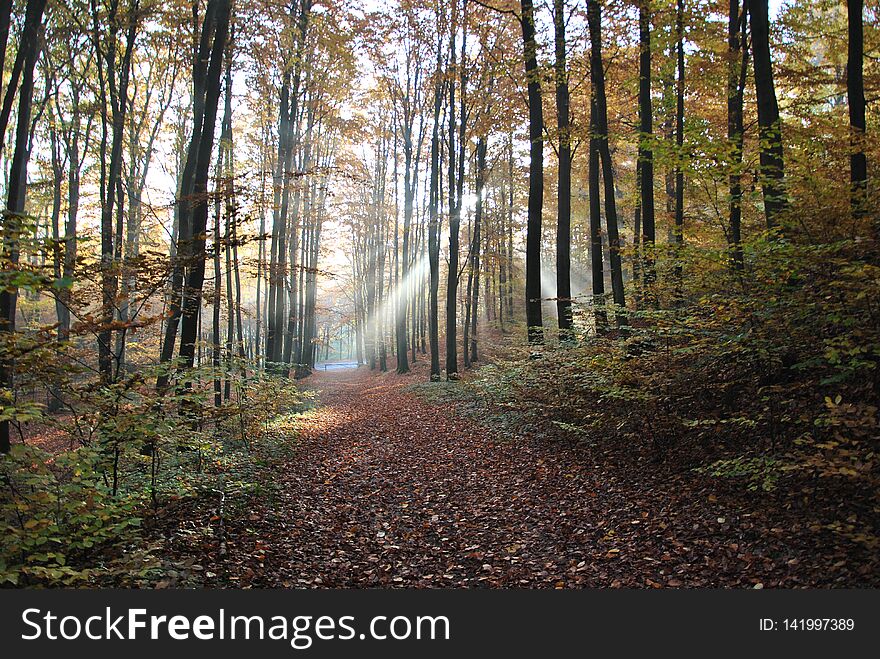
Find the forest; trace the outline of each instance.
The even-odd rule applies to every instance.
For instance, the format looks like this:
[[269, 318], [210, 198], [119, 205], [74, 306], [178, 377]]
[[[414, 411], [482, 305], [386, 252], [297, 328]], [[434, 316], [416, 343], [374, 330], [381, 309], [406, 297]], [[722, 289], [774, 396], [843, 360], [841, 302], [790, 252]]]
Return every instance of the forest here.
[[880, 208], [873, 170], [880, 157], [880, 1], [868, 0], [0, 0], [0, 195], [0, 587], [816, 588], [880, 586]]

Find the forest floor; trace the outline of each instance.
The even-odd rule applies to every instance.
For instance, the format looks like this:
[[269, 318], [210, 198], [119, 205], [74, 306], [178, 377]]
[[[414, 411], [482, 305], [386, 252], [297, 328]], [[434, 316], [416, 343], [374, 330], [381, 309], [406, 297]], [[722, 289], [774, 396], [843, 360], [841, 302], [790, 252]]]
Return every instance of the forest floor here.
[[320, 404], [300, 418], [293, 451], [271, 470], [275, 494], [255, 498], [241, 514], [218, 515], [209, 505], [201, 511], [202, 533], [193, 528], [193, 512], [165, 510], [152, 526], [162, 545], [160, 553], [177, 567], [176, 577], [159, 584], [240, 587], [780, 587], [877, 585], [876, 554], [837, 544], [829, 534], [815, 534], [797, 511], [783, 509], [753, 493], [719, 489], [700, 476], [661, 469], [626, 469], [580, 444], [497, 429], [413, 392], [418, 375], [375, 374], [364, 368], [315, 373], [308, 385], [318, 392]]

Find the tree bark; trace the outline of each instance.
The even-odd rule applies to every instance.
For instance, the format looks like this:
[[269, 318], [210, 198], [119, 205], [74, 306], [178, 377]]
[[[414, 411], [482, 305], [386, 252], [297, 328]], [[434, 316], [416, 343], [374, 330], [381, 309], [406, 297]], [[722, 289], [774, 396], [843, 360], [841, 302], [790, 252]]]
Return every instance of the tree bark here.
[[201, 300], [205, 269], [205, 241], [208, 210], [207, 185], [211, 154], [213, 149], [215, 126], [220, 94], [220, 78], [230, 18], [230, 0], [217, 0], [217, 19], [213, 45], [206, 78], [203, 125], [197, 147], [191, 206], [192, 239], [189, 254], [191, 262], [183, 295], [180, 346], [179, 354], [183, 367], [193, 367], [201, 304]]
[[743, 265], [741, 226], [742, 206], [742, 178], [741, 169], [743, 158], [743, 107], [748, 58], [748, 49], [746, 45], [747, 13], [747, 0], [743, 0], [740, 12], [740, 0], [730, 0], [728, 19], [728, 67], [727, 106], [728, 140], [731, 150], [731, 171], [729, 177], [728, 240], [731, 251], [731, 261], [734, 269], [741, 269]]
[[653, 154], [651, 143], [653, 136], [653, 122], [651, 92], [652, 79], [651, 60], [651, 21], [650, 0], [639, 0], [639, 42], [640, 46], [639, 69], [639, 109], [640, 131], [639, 140], [640, 186], [640, 201], [642, 228], [642, 247], [644, 251], [644, 274], [647, 297], [653, 302], [654, 296], [652, 291], [655, 275], [653, 253], [656, 239], [654, 195], [653, 183], [654, 179]]
[[[6, 208], [3, 214], [3, 250], [14, 268], [19, 259], [18, 237], [23, 230], [22, 221], [25, 209], [27, 186], [27, 169], [30, 152], [28, 147], [32, 101], [34, 86], [34, 70], [40, 46], [40, 31], [46, 0], [28, 0], [17, 59], [21, 59], [21, 81], [13, 157], [10, 168]], [[17, 289], [5, 289], [0, 292], [0, 332], [10, 334], [15, 332]], [[13, 363], [12, 358], [5, 350], [0, 362], [0, 388], [11, 390], [13, 386]], [[10, 449], [10, 421], [0, 421], [0, 453], [8, 453]]]
[[543, 175], [543, 135], [544, 123], [539, 70], [537, 60], [537, 49], [533, 0], [520, 0], [521, 11], [520, 20], [522, 30], [529, 116], [530, 162], [529, 171], [528, 213], [526, 243], [526, 310], [527, 332], [529, 343], [535, 345], [543, 342], [541, 275], [541, 240], [544, 180]]
[[[866, 106], [864, 92], [863, 67], [864, 50], [863, 21], [863, 0], [848, 0], [848, 49], [847, 72], [847, 93], [852, 144], [852, 150], [850, 158], [851, 200], [852, 211], [855, 217], [861, 217], [866, 213], [867, 173], [867, 164], [863, 143], [866, 126]], [[875, 237], [880, 238], [880, 221], [875, 226]]]
[[429, 220], [429, 245], [428, 249], [430, 286], [428, 324], [429, 328], [429, 343], [431, 359], [430, 381], [439, 381], [441, 376], [439, 352], [439, 307], [438, 302], [439, 280], [439, 202], [440, 192], [439, 188], [440, 178], [440, 115], [443, 94], [441, 76], [441, 49], [438, 41], [434, 89], [434, 103], [430, 163]]
[[569, 107], [570, 103], [566, 57], [565, 14], [565, 0], [554, 0], [555, 69], [558, 145], [557, 222], [556, 251], [556, 289], [558, 324], [561, 340], [569, 340], [572, 328], [572, 310], [570, 265], [571, 257], [571, 183], [572, 158], [570, 116]]
[[[595, 141], [595, 148], [601, 161], [606, 225], [611, 273], [612, 294], [616, 309], [615, 315], [618, 326], [625, 324], [625, 300], [622, 259], [621, 254], [623, 245], [619, 232], [613, 169], [609, 144], [607, 106], [601, 36], [601, 5], [597, 2], [593, 2], [588, 9], [588, 18], [591, 40], [591, 77], [593, 84], [594, 107], [591, 113], [595, 119], [592, 130]], [[594, 185], [598, 196], [598, 182], [591, 179], [591, 190]], [[597, 255], [601, 263], [601, 245]], [[594, 212], [598, 216], [598, 206]]]
[[751, 0], [749, 8], [755, 81], [760, 143], [760, 175], [767, 227], [771, 230], [780, 223], [780, 216], [788, 207], [788, 201], [785, 189], [783, 148], [781, 132], [781, 124], [773, 77], [771, 54], [769, 39], [769, 23], [768, 0]]

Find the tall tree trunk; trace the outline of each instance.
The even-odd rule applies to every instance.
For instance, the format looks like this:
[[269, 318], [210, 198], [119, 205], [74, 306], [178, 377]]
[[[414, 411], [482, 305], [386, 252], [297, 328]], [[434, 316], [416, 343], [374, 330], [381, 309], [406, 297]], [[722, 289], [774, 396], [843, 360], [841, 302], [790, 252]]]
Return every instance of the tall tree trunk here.
[[[408, 279], [410, 261], [411, 239], [411, 229], [413, 213], [415, 190], [413, 186], [413, 156], [412, 123], [411, 114], [408, 103], [404, 113], [402, 125], [402, 132], [404, 156], [404, 217], [402, 243], [402, 255], [400, 259], [401, 275], [401, 282], [405, 289], [413, 285]], [[408, 372], [409, 368], [407, 353], [407, 319], [409, 296], [409, 290], [400, 290], [398, 294], [398, 307], [396, 311], [397, 373], [402, 374]], [[409, 80], [406, 88], [409, 94]]]
[[179, 353], [182, 366], [193, 367], [200, 315], [202, 290], [205, 270], [205, 240], [208, 210], [207, 187], [209, 166], [214, 143], [215, 126], [220, 94], [220, 79], [230, 17], [230, 0], [217, 0], [216, 28], [205, 83], [205, 97], [203, 123], [197, 147], [191, 202], [191, 248], [189, 252], [191, 263], [186, 279], [182, 305], [180, 348]]
[[[28, 146], [34, 79], [34, 69], [40, 46], [39, 36], [46, 0], [29, 0], [21, 35], [18, 55], [21, 59], [22, 80], [19, 92], [19, 102], [15, 135], [15, 146], [9, 174], [6, 209], [3, 215], [3, 251], [14, 268], [19, 260], [18, 239], [24, 228], [22, 222], [25, 211], [27, 184], [27, 168], [30, 152]], [[6, 288], [0, 292], [0, 332], [10, 334], [15, 332], [17, 290]], [[13, 389], [13, 364], [11, 356], [5, 350], [0, 362], [0, 388], [9, 390]], [[0, 453], [8, 453], [10, 449], [10, 422], [4, 419], [0, 424]]]
[[544, 123], [539, 70], [537, 60], [537, 49], [533, 0], [520, 0], [521, 11], [520, 20], [522, 30], [529, 116], [530, 155], [527, 232], [526, 241], [526, 315], [528, 339], [531, 345], [543, 343], [541, 277], [541, 240], [544, 180], [543, 175], [543, 135]]
[[[2, 152], [5, 142], [6, 131], [11, 113], [19, 81], [28, 66], [30, 54], [25, 42], [29, 30], [36, 30], [41, 22], [46, 3], [45, 0], [29, 0], [26, 5], [25, 12], [25, 18], [21, 34], [22, 38], [10, 73], [10, 80], [6, 87], [0, 114], [0, 152]], [[5, 65], [5, 55], [11, 23], [11, 14], [13, 3], [9, 0], [3, 0], [0, 6], [0, 64]], [[2, 88], [2, 81], [0, 81], [0, 88]], [[0, 71], [5, 71], [4, 67]]]
[[[456, 155], [456, 121], [455, 82], [451, 75], [448, 82], [449, 88], [448, 166], [449, 198], [449, 260], [447, 274], [446, 309], [446, 366], [447, 380], [458, 379], [457, 328], [459, 261], [459, 238], [462, 204], [462, 191], [464, 171], [464, 144], [466, 89], [466, 22], [467, 0], [463, 0], [464, 14], [461, 53], [460, 86], [460, 113], [458, 155]], [[454, 6], [452, 25], [450, 32], [450, 53], [452, 71], [456, 70], [456, 9]]]
[[568, 75], [566, 66], [565, 5], [564, 0], [554, 0], [555, 65], [558, 147], [557, 222], [556, 255], [556, 289], [558, 324], [561, 341], [570, 338], [572, 326], [572, 311], [570, 265], [571, 257], [571, 181], [572, 158], [569, 111], [569, 98]]
[[779, 224], [780, 214], [788, 209], [788, 201], [785, 189], [783, 149], [779, 111], [773, 78], [771, 54], [769, 39], [769, 21], [768, 0], [750, 0], [749, 12], [751, 30], [760, 143], [760, 174], [767, 226], [770, 230]]
[[607, 315], [605, 307], [605, 295], [604, 264], [602, 244], [600, 182], [600, 160], [596, 127], [596, 104], [594, 100], [591, 104], [591, 136], [589, 146], [588, 181], [590, 233], [590, 252], [592, 288], [592, 301], [597, 334], [607, 331]]
[[258, 244], [258, 254], [256, 280], [255, 321], [255, 333], [253, 341], [254, 349], [254, 357], [259, 367], [259, 362], [261, 350], [261, 336], [263, 313], [262, 298], [265, 252], [266, 213], [267, 209], [266, 198], [267, 159], [266, 155], [268, 148], [268, 132], [264, 126], [263, 135], [263, 141], [261, 145], [261, 153], [259, 213], [260, 214]]
[[[601, 26], [601, 8], [598, 2], [593, 2], [588, 9], [588, 19], [591, 38], [591, 77], [593, 81], [595, 122], [593, 128], [596, 143], [595, 147], [601, 160], [604, 189], [604, 202], [613, 298], [616, 308], [616, 321], [619, 326], [625, 324], [625, 300], [622, 259], [621, 254], [623, 246], [619, 232], [614, 181], [614, 175], [609, 144], [607, 110], [607, 101], [605, 87], [604, 66], [602, 61]], [[594, 184], [598, 189], [598, 183], [591, 178], [591, 189]], [[597, 255], [601, 263], [601, 247]]]
[[655, 278], [654, 259], [654, 248], [656, 239], [654, 195], [653, 183], [654, 179], [653, 154], [651, 143], [653, 136], [653, 120], [651, 95], [652, 77], [651, 52], [651, 19], [650, 0], [639, 0], [639, 42], [640, 46], [639, 69], [639, 116], [640, 124], [639, 147], [640, 177], [640, 200], [642, 227], [642, 247], [644, 251], [644, 273], [647, 297], [653, 302], [654, 295], [652, 291]]
[[474, 227], [471, 251], [472, 266], [471, 268], [474, 280], [471, 304], [470, 359], [472, 363], [478, 360], [478, 339], [477, 335], [480, 279], [481, 270], [480, 251], [481, 247], [485, 184], [486, 172], [487, 140], [486, 136], [481, 136], [478, 141], [476, 153], [477, 158], [476, 185], [476, 203], [474, 215]]
[[430, 163], [429, 220], [429, 244], [428, 248], [430, 288], [428, 321], [431, 364], [430, 377], [431, 381], [439, 381], [441, 376], [439, 349], [439, 308], [438, 301], [439, 279], [439, 214], [440, 192], [440, 115], [443, 94], [441, 76], [441, 49], [438, 41], [434, 88], [434, 103]]
[[[215, 407], [220, 407], [222, 403], [221, 346], [221, 334], [220, 330], [221, 312], [221, 247], [222, 243], [220, 218], [221, 214], [221, 206], [219, 193], [215, 190], [214, 201], [213, 255], [213, 266], [214, 282], [212, 306], [212, 356], [214, 403]], [[219, 151], [215, 168], [215, 177], [219, 188], [223, 159], [222, 146]]]
[[676, 88], [676, 114], [675, 133], [676, 149], [674, 219], [675, 227], [673, 233], [676, 251], [675, 279], [678, 297], [681, 293], [681, 281], [682, 277], [681, 250], [683, 243], [684, 199], [684, 175], [682, 166], [684, 129], [684, 95], [685, 87], [684, 77], [685, 73], [683, 0], [677, 0], [676, 11], [676, 43], [677, 65]]
[[[11, 15], [13, 0], [0, 0], [0, 71], [5, 71], [5, 66], [7, 46], [11, 23]], [[0, 91], [2, 91], [3, 80], [0, 80]]]
[[[124, 52], [121, 61], [117, 60], [117, 47], [115, 42], [118, 25], [118, 0], [113, 0], [107, 21], [110, 25], [110, 45], [105, 51], [100, 47], [101, 30], [98, 20], [96, 7], [93, 2], [94, 41], [99, 51], [98, 74], [102, 105], [101, 178], [101, 267], [102, 308], [101, 328], [98, 334], [98, 361], [100, 374], [104, 383], [114, 380], [113, 363], [112, 326], [118, 286], [118, 276], [116, 272], [116, 262], [121, 254], [121, 234], [122, 206], [121, 191], [122, 147], [127, 109], [129, 104], [128, 89], [137, 26], [138, 0], [132, 0], [126, 17], [128, 22]], [[106, 159], [108, 99], [111, 117], [110, 136], [110, 158], [108, 167]], [[117, 224], [118, 231], [114, 232], [114, 218]]]
[[743, 266], [742, 237], [741, 232], [742, 200], [742, 184], [743, 138], [744, 128], [743, 115], [744, 93], [746, 79], [748, 58], [748, 49], [746, 45], [747, 13], [746, 0], [742, 4], [742, 12], [740, 12], [740, 0], [729, 0], [728, 31], [727, 135], [731, 150], [731, 171], [729, 177], [728, 241], [731, 249], [731, 261], [734, 268], [740, 270]]
[[[53, 180], [52, 189], [51, 227], [52, 233], [52, 257], [53, 275], [56, 280], [61, 280], [63, 271], [64, 245], [61, 239], [60, 219], [61, 215], [62, 185], [64, 179], [63, 162], [61, 155], [60, 139], [57, 128], [53, 125], [50, 129], [50, 141], [52, 176]], [[61, 391], [57, 385], [53, 384], [49, 390], [48, 411], [53, 412], [58, 411], [62, 405]], [[55, 301], [56, 316], [60, 327], [66, 311], [65, 301], [60, 294], [56, 294]], [[58, 337], [59, 342], [64, 341], [59, 330]], [[56, 121], [58, 117], [52, 116], [52, 122]], [[49, 84], [47, 75], [47, 85]]]
[[[850, 160], [852, 196], [851, 203], [854, 216], [861, 217], [866, 213], [867, 173], [867, 165], [863, 142], [866, 128], [866, 106], [864, 92], [863, 67], [864, 50], [863, 21], [863, 0], [848, 0], [848, 49], [847, 72], [847, 94], [852, 145]], [[875, 221], [875, 238], [880, 239], [880, 221]]]
[[513, 134], [511, 130], [508, 136], [508, 160], [507, 164], [508, 190], [507, 217], [506, 254], [508, 279], [506, 292], [508, 321], [512, 324], [515, 316], [514, 293], [514, 280], [515, 274], [514, 267], [513, 228], [514, 206], [514, 188], [515, 182], [514, 171]]
[[[204, 126], [208, 61], [212, 55], [212, 39], [216, 31], [219, 2], [212, 0], [207, 5], [196, 47], [193, 54], [192, 132], [188, 146], [182, 156], [182, 166], [175, 209], [177, 236], [172, 235], [171, 250], [172, 269], [168, 318], [166, 322], [160, 355], [160, 364], [164, 365], [157, 378], [157, 389], [161, 391], [166, 388], [170, 379], [170, 372], [167, 367], [173, 356], [183, 309], [185, 276], [190, 265], [193, 246], [193, 208], [195, 201], [194, 185], [200, 140]], [[198, 2], [193, 4], [193, 32], [198, 31]]]

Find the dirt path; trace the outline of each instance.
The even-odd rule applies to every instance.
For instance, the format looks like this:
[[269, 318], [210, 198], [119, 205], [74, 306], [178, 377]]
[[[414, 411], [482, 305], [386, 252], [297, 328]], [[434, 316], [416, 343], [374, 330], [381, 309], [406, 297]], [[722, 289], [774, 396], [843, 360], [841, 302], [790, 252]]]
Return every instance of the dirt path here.
[[418, 376], [375, 375], [364, 369], [317, 373], [310, 382], [320, 393], [320, 405], [303, 423], [294, 455], [276, 474], [279, 496], [256, 501], [248, 516], [228, 520], [229, 553], [219, 558], [215, 547], [197, 560], [216, 572], [214, 585], [290, 587], [657, 587], [853, 585], [873, 579], [859, 570], [861, 560], [795, 525], [804, 523], [776, 519], [776, 509], [744, 506], [741, 491], [728, 497], [695, 481], [692, 473], [680, 476], [658, 475], [650, 465], [628, 472], [607, 468], [586, 450], [568, 443], [498, 435], [476, 420], [457, 418], [453, 410], [423, 401], [405, 390]]
[[321, 391], [321, 407], [305, 423], [296, 473], [286, 474], [282, 508], [290, 528], [288, 556], [278, 567], [280, 580], [329, 586], [382, 585], [426, 586], [493, 585], [553, 585], [574, 576], [569, 572], [586, 556], [571, 543], [572, 523], [556, 508], [572, 502], [558, 499], [561, 478], [570, 492], [594, 489], [595, 485], [586, 474], [566, 475], [527, 448], [493, 436], [474, 422], [459, 419], [404, 392], [399, 378], [373, 376], [363, 370], [319, 374], [313, 386]]

